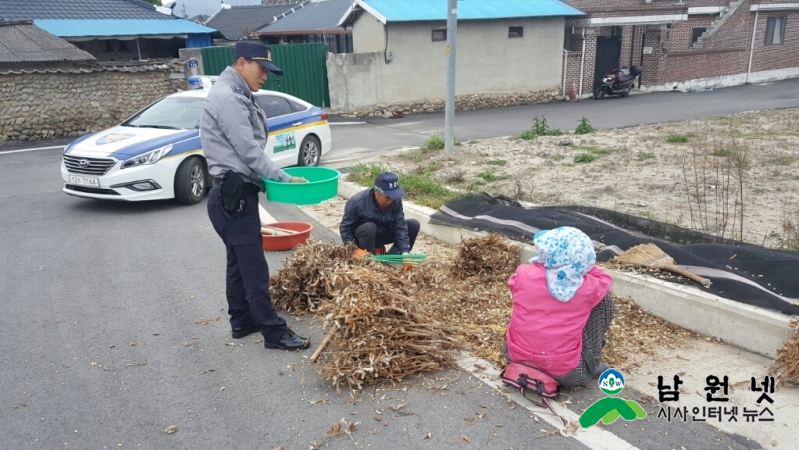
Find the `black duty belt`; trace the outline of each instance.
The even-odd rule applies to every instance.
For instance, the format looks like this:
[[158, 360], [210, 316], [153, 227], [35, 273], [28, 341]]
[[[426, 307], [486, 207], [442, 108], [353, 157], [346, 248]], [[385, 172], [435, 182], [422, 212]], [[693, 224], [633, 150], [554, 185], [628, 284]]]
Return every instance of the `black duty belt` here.
[[[243, 184], [245, 193], [259, 192], [263, 190], [256, 184], [249, 179], [249, 178], [239, 174], [237, 174], [241, 180]], [[216, 177], [212, 177], [211, 187], [215, 188], [220, 188], [221, 184], [225, 178], [221, 176]]]

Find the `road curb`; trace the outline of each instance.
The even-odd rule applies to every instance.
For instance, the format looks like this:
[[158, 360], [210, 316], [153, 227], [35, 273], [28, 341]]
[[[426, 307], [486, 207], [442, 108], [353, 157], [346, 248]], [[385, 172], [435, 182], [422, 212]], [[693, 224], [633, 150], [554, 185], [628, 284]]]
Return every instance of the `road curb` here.
[[[620, 297], [632, 299], [645, 310], [674, 324], [703, 335], [720, 339], [728, 344], [774, 359], [777, 351], [791, 334], [790, 316], [762, 308], [726, 299], [703, 291], [696, 287], [679, 285], [641, 275], [613, 270], [606, 270], [613, 278], [613, 293]], [[485, 232], [462, 228], [431, 224], [430, 219], [435, 209], [403, 201], [405, 217], [420, 221], [420, 231], [437, 239], [452, 245], [458, 245], [463, 239], [485, 236]], [[363, 186], [340, 180], [337, 194], [346, 199], [363, 190]], [[534, 250], [532, 245], [516, 242], [520, 247], [520, 263], [528, 261]]]

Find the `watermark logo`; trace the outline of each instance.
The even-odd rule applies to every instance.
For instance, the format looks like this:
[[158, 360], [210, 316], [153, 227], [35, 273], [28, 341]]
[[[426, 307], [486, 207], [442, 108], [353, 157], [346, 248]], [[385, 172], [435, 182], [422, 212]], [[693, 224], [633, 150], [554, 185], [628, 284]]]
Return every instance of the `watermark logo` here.
[[645, 418], [647, 414], [637, 402], [620, 398], [614, 396], [622, 392], [625, 384], [623, 375], [618, 371], [614, 369], [607, 369], [600, 377], [598, 382], [600, 389], [608, 396], [597, 401], [584, 411], [579, 420], [582, 427], [587, 428], [596, 424], [601, 421], [606, 425], [614, 422], [620, 417], [628, 421]]
[[135, 134], [125, 133], [111, 133], [102, 137], [96, 141], [96, 145], [102, 145], [117, 142], [131, 138], [136, 136]]
[[615, 395], [621, 392], [625, 386], [623, 375], [614, 369], [607, 369], [601, 376], [599, 380], [599, 387], [606, 395]]

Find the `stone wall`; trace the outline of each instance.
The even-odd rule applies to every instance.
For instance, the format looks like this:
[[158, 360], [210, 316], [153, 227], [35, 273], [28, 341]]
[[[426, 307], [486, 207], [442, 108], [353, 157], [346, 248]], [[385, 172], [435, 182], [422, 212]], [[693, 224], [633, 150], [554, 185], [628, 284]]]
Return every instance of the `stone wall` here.
[[74, 137], [116, 125], [143, 107], [164, 96], [187, 88], [183, 61], [175, 60], [167, 63], [105, 67], [100, 66], [64, 69], [38, 69], [0, 72], [0, 142], [26, 141], [62, 137]]
[[[474, 110], [498, 107], [523, 105], [548, 102], [560, 99], [560, 86], [553, 86], [550, 88], [532, 91], [506, 93], [472, 94], [456, 96], [456, 110]], [[353, 110], [341, 110], [336, 112], [347, 118], [382, 116], [391, 117], [392, 113], [407, 114], [441, 111], [445, 110], [445, 99], [430, 99], [426, 100], [373, 105]]]

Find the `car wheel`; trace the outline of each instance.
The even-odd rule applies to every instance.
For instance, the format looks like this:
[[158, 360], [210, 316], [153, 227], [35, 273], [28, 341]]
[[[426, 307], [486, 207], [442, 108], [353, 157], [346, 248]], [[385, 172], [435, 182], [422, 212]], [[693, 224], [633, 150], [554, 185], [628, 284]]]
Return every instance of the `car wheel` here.
[[300, 147], [298, 159], [298, 166], [318, 166], [320, 161], [321, 151], [321, 146], [319, 140], [314, 136], [309, 135], [304, 138]]
[[594, 90], [593, 94], [594, 98], [598, 100], [603, 98], [604, 97], [606, 92], [604, 86], [599, 86], [594, 89]]
[[186, 160], [180, 165], [176, 173], [174, 187], [176, 201], [181, 204], [192, 205], [200, 202], [205, 194], [206, 181], [207, 177], [205, 166], [199, 158], [194, 157]]

